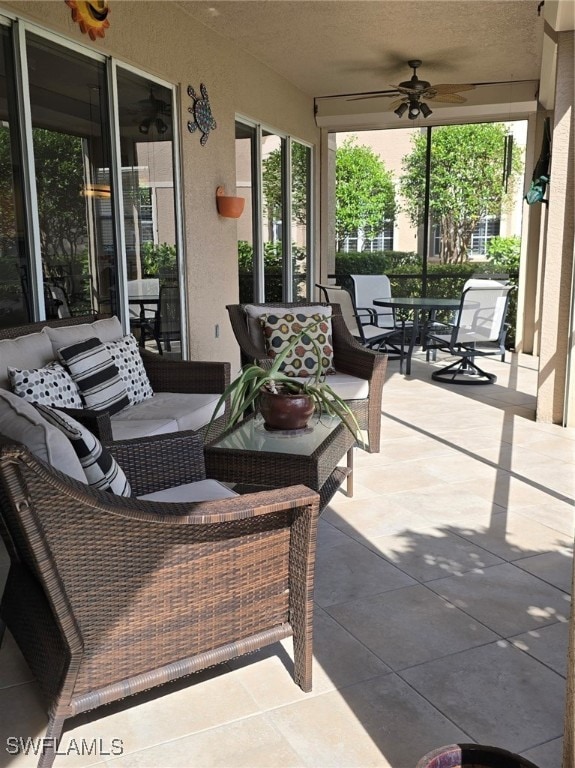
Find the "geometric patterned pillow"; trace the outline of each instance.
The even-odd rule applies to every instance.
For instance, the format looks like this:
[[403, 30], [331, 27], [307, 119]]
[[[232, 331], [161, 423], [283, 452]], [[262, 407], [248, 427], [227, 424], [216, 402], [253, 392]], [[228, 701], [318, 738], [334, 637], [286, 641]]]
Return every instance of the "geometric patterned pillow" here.
[[85, 404], [88, 409], [108, 411], [111, 415], [130, 405], [125, 385], [121, 378], [109, 352], [97, 338], [91, 337], [59, 349], [57, 354], [69, 371], [72, 378], [77, 385]]
[[268, 356], [273, 358], [280, 354], [289, 344], [295, 336], [305, 328], [309, 328], [309, 332], [302, 336], [298, 343], [285, 359], [280, 369], [285, 375], [293, 377], [308, 377], [315, 374], [319, 367], [317, 353], [312, 341], [317, 343], [321, 351], [321, 375], [334, 373], [331, 318], [322, 314], [304, 315], [294, 309], [286, 314], [281, 315], [269, 314], [262, 316], [261, 320]]
[[57, 407], [78, 408], [83, 408], [83, 403], [77, 387], [66, 370], [58, 362], [52, 362], [42, 368], [34, 369], [19, 369], [8, 366], [8, 374], [12, 391], [29, 402], [40, 403]]
[[131, 487], [123, 471], [111, 454], [90, 431], [77, 421], [68, 415], [42, 404], [36, 404], [37, 409], [50, 424], [60, 429], [70, 441], [79, 459], [85, 474], [88, 485], [103, 491], [108, 491], [116, 495], [125, 496], [132, 496]]
[[118, 340], [104, 343], [112, 358], [126, 387], [127, 394], [131, 404], [135, 404], [150, 398], [154, 394], [141, 357], [136, 338], [130, 334]]

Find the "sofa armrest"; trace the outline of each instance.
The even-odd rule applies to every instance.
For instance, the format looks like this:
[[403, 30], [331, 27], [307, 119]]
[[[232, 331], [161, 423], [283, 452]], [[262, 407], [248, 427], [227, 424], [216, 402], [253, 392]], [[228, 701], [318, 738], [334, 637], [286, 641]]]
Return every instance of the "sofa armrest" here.
[[89, 409], [57, 408], [75, 419], [94, 434], [100, 441], [110, 441], [113, 439], [111, 422], [109, 413], [105, 411], [97, 411]]
[[161, 392], [196, 393], [222, 393], [231, 381], [231, 364], [226, 362], [164, 360], [158, 355], [144, 350], [140, 353], [153, 390]]
[[193, 431], [183, 431], [140, 438], [108, 442], [106, 446], [126, 474], [134, 495], [141, 495], [187, 483], [206, 479], [202, 435]]

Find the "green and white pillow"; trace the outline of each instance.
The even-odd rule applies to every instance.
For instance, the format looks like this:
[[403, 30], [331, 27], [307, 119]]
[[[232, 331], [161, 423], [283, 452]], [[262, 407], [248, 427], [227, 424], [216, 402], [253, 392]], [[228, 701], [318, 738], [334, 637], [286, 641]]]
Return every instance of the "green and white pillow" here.
[[130, 404], [125, 385], [109, 352], [97, 338], [93, 337], [78, 342], [58, 350], [58, 356], [67, 368], [73, 380], [77, 385], [86, 407], [95, 410], [105, 410], [111, 414], [115, 414]]
[[130, 485], [123, 471], [111, 454], [91, 432], [81, 424], [70, 416], [48, 406], [37, 404], [36, 408], [47, 422], [61, 431], [70, 441], [84, 471], [88, 485], [100, 490], [107, 491], [119, 496], [132, 496]]
[[267, 353], [269, 357], [274, 358], [283, 352], [297, 334], [306, 328], [310, 329], [302, 337], [283, 362], [281, 369], [282, 373], [292, 377], [305, 378], [316, 374], [320, 365], [314, 341], [320, 349], [321, 375], [334, 373], [331, 318], [319, 313], [309, 316], [294, 310], [285, 314], [279, 315], [269, 313], [261, 318]]

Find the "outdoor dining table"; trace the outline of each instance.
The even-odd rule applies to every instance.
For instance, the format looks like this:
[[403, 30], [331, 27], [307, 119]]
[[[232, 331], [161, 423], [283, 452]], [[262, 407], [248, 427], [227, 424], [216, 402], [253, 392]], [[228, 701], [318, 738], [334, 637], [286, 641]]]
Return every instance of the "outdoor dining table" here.
[[[460, 306], [461, 298], [405, 297], [388, 298], [378, 298], [373, 300], [373, 305], [408, 311], [412, 314], [412, 325], [408, 348], [405, 358], [405, 366], [406, 376], [411, 374], [411, 359], [421, 326], [425, 330], [429, 321], [438, 310], [457, 310]], [[405, 319], [402, 319], [402, 326], [405, 333]], [[422, 339], [423, 345], [426, 339]]]

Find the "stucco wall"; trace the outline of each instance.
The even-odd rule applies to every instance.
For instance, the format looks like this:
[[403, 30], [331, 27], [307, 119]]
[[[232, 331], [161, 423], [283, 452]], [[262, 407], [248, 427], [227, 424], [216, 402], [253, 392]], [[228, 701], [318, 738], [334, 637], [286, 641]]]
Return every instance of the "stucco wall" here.
[[[315, 145], [320, 138], [313, 117], [313, 99], [300, 92], [287, 81], [239, 49], [231, 42], [214, 34], [175, 3], [116, 0], [111, 3], [110, 26], [104, 37], [93, 42], [72, 22], [70, 9], [62, 2], [21, 2], [1, 2], [0, 8], [59, 33], [76, 42], [181, 86], [182, 171], [187, 259], [190, 357], [195, 359], [240, 361], [224, 305], [238, 301], [237, 272], [237, 241], [236, 220], [219, 218], [215, 204], [215, 189], [220, 184], [233, 191], [235, 185], [234, 121], [238, 113]], [[193, 103], [185, 92], [189, 83], [198, 91], [201, 82], [206, 84], [217, 127], [204, 147], [200, 145], [198, 133], [192, 134], [187, 130], [188, 108]], [[216, 340], [214, 330], [217, 323], [221, 335]]]
[[[575, 422], [573, 407], [574, 360], [572, 351], [574, 318], [573, 313], [575, 190], [574, 166], [575, 162], [575, 127], [574, 104], [575, 80], [573, 68], [575, 32], [559, 32], [557, 39], [557, 81], [552, 139], [552, 151], [542, 299], [540, 361], [537, 412], [538, 420], [573, 426]], [[572, 410], [565, 408], [569, 402]]]

